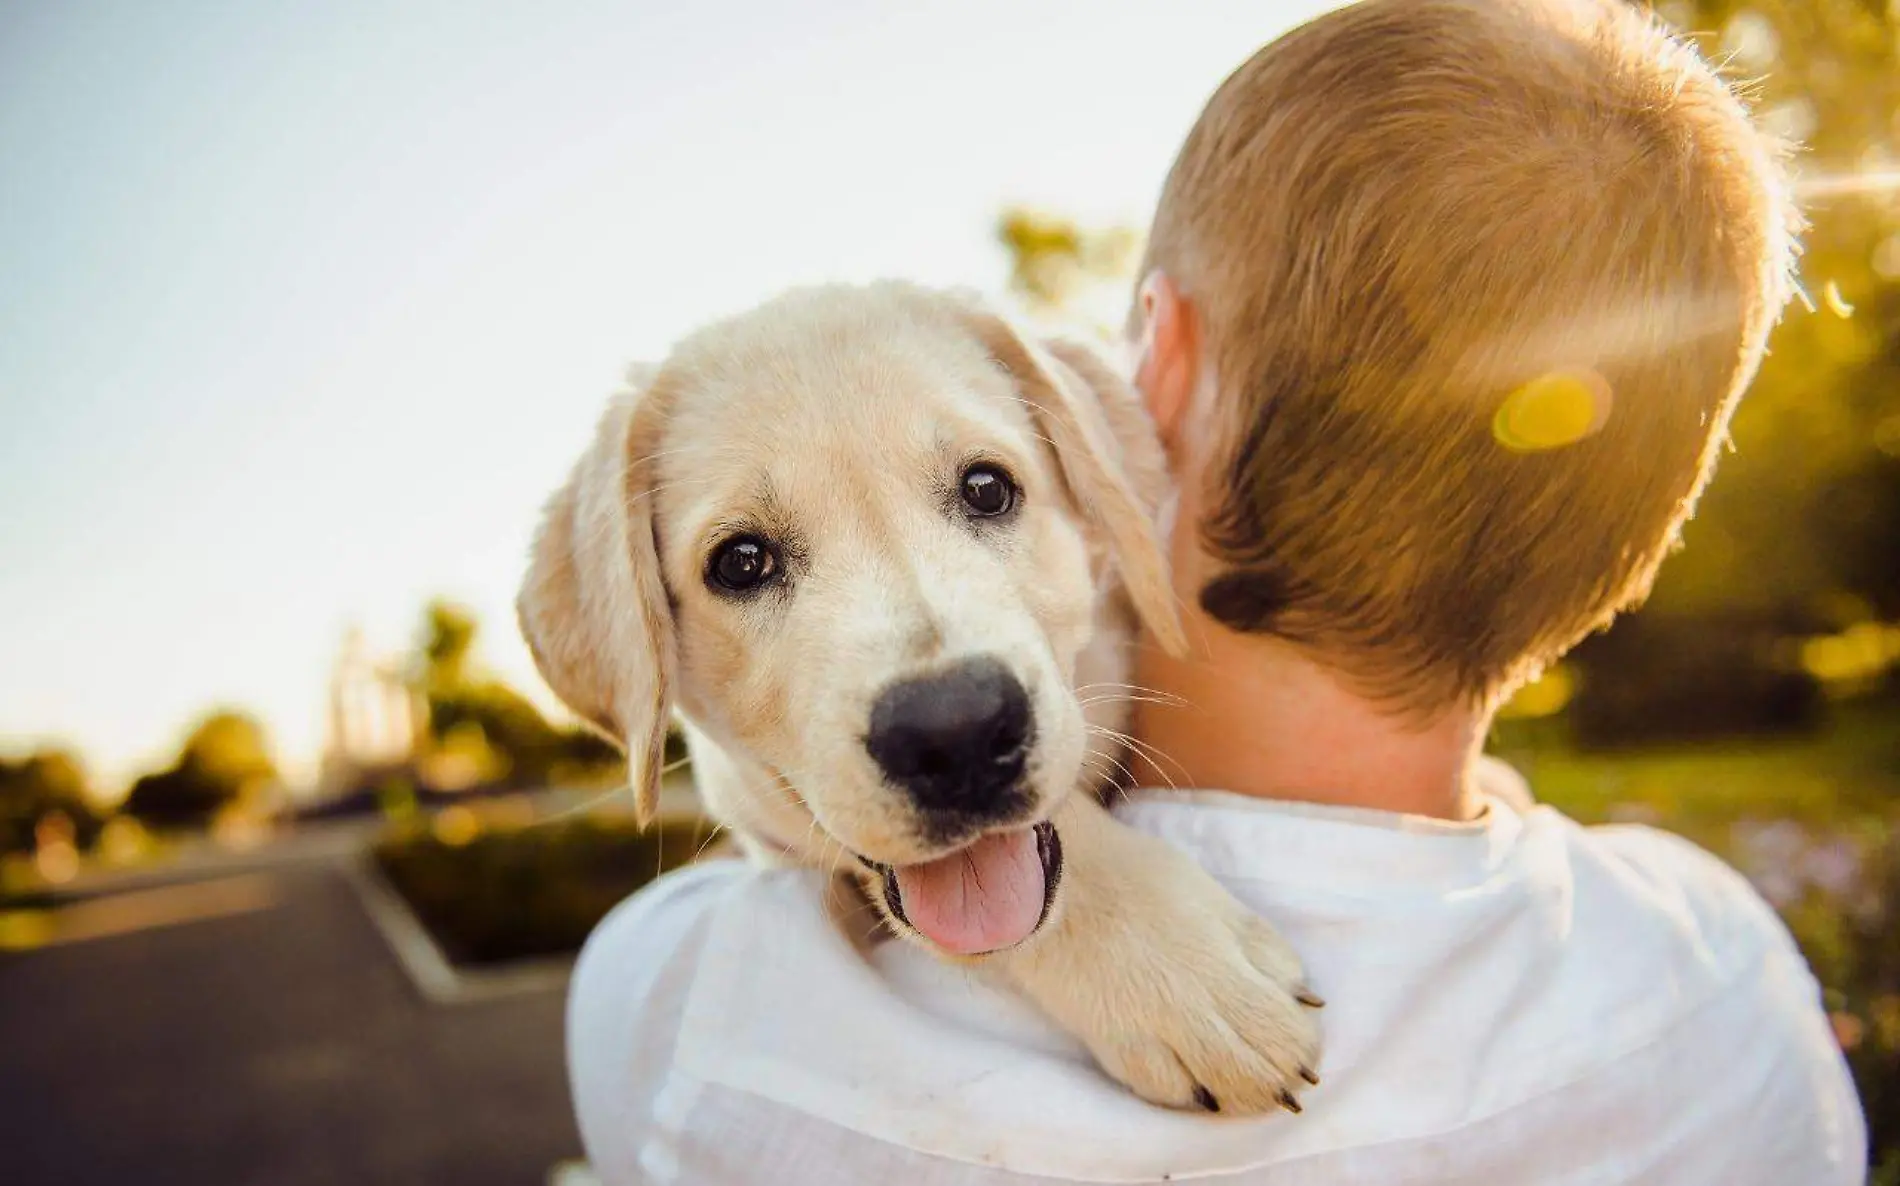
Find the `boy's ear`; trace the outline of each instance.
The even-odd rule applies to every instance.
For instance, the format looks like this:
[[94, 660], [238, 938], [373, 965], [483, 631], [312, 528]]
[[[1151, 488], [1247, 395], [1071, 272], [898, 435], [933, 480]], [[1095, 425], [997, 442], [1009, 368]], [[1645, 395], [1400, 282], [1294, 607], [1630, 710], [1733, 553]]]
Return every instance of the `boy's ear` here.
[[1073, 503], [1105, 541], [1134, 607], [1151, 634], [1169, 653], [1181, 654], [1187, 645], [1165, 556], [1154, 522], [1166, 477], [1160, 450], [1134, 391], [1088, 348], [1069, 342], [1030, 343], [999, 316], [977, 308], [969, 312], [969, 324], [999, 364], [1012, 375], [1043, 436], [1050, 442]]
[[1140, 325], [1134, 383], [1166, 449], [1176, 457], [1183, 442], [1199, 380], [1199, 344], [1198, 321], [1193, 307], [1164, 271], [1155, 270], [1144, 279], [1138, 291], [1138, 314]]
[[578, 715], [625, 749], [638, 821], [644, 826], [655, 815], [670, 711], [675, 652], [672, 619], [659, 565], [652, 511], [653, 465], [661, 423], [660, 401], [642, 375], [629, 375], [636, 388], [615, 397], [600, 422], [594, 443], [550, 502], [532, 547], [529, 568], [516, 602], [520, 627], [538, 668], [553, 691]]

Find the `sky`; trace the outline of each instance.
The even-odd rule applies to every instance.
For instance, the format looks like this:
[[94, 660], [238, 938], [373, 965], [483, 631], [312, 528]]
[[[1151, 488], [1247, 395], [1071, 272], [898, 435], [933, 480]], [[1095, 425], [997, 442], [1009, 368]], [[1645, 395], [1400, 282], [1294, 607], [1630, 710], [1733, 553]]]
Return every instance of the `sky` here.
[[892, 276], [1000, 291], [1007, 271], [992, 222], [1007, 203], [1030, 203], [1096, 223], [1144, 224], [1172, 156], [1207, 95], [1254, 48], [1324, 6], [1323, 0], [1086, 0], [526, 3], [485, 0], [294, 4], [68, 0], [0, 7], [0, 754], [51, 741], [78, 747], [109, 795], [129, 776], [167, 762], [192, 719], [215, 705], [245, 706], [264, 719], [292, 778], [309, 776], [322, 747], [326, 684], [345, 632], [354, 624], [384, 653], [410, 645], [426, 600], [448, 595], [479, 612], [485, 664], [548, 703], [513, 624], [512, 602], [539, 507], [578, 454], [626, 362], [658, 358], [688, 329], [795, 284]]

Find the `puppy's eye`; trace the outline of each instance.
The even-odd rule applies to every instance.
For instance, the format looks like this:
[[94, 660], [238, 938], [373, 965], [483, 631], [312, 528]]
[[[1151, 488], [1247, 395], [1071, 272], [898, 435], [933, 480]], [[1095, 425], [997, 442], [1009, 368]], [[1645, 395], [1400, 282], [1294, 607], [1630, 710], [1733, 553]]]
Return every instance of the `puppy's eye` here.
[[708, 571], [713, 582], [728, 591], [738, 593], [749, 592], [761, 586], [777, 572], [777, 560], [769, 545], [754, 537], [742, 536], [726, 541], [714, 553]]
[[971, 512], [982, 517], [998, 517], [1013, 509], [1017, 499], [1017, 488], [1009, 475], [999, 468], [989, 464], [977, 464], [966, 470], [961, 479], [961, 497]]

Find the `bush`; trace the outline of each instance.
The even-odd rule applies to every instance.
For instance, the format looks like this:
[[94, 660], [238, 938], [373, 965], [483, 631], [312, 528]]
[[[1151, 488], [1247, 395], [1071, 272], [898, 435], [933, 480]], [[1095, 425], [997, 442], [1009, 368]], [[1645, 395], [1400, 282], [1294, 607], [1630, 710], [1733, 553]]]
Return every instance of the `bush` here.
[[121, 810], [153, 828], [194, 828], [206, 826], [222, 808], [245, 801], [277, 777], [267, 738], [259, 722], [241, 712], [222, 710], [208, 715], [189, 734], [174, 764], [166, 770], [141, 777], [132, 785]]
[[61, 818], [74, 843], [81, 849], [92, 847], [104, 823], [89, 801], [85, 776], [76, 758], [61, 751], [47, 749], [15, 762], [0, 757], [0, 854], [33, 852], [46, 824]]
[[[689, 862], [711, 839], [711, 826], [695, 822], [662, 823], [643, 832], [627, 819], [589, 817], [459, 833], [439, 825], [408, 827], [381, 840], [373, 850], [377, 864], [455, 963], [477, 965], [576, 951], [595, 925], [616, 904], [661, 873]], [[457, 817], [470, 829], [480, 828], [467, 814]]]
[[1807, 732], [1820, 725], [1825, 706], [1820, 684], [1791, 658], [1793, 624], [1769, 620], [1699, 619], [1637, 614], [1619, 621], [1614, 630], [1586, 641], [1573, 655], [1582, 673], [1581, 686], [1568, 711], [1576, 742], [1587, 748], [1607, 748], [1635, 744]]

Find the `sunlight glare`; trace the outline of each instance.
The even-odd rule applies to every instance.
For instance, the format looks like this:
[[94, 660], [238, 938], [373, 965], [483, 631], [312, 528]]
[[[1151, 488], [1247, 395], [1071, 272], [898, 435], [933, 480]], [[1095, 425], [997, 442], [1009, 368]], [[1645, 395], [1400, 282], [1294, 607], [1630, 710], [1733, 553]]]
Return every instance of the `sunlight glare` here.
[[1873, 196], [1900, 193], [1900, 169], [1882, 169], [1825, 174], [1801, 179], [1795, 184], [1795, 193], [1802, 201], [1845, 196]]

